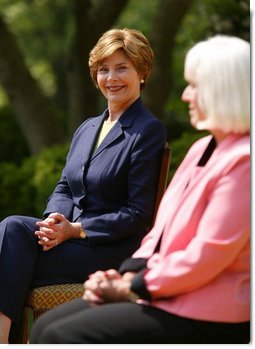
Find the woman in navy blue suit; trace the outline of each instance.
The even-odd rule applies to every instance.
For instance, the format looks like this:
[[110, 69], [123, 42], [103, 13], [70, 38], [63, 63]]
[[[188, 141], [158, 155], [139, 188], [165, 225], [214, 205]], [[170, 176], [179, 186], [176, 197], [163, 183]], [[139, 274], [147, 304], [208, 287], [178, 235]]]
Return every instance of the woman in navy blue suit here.
[[100, 116], [88, 119], [75, 132], [61, 177], [48, 201], [42, 220], [37, 218], [21, 216], [9, 216], [0, 223], [0, 343], [8, 343], [11, 324], [19, 323], [28, 291], [32, 287], [61, 283], [84, 282], [90, 274], [100, 269], [118, 268], [121, 262], [136, 250], [151, 224], [158, 177], [162, 152], [166, 141], [166, 130], [162, 123], [145, 108], [140, 97], [140, 90], [145, 87], [151, 73], [153, 57], [153, 52], [148, 41], [140, 31], [126, 29], [113, 29], [104, 33], [90, 53], [89, 66], [93, 81], [107, 99], [108, 107]]

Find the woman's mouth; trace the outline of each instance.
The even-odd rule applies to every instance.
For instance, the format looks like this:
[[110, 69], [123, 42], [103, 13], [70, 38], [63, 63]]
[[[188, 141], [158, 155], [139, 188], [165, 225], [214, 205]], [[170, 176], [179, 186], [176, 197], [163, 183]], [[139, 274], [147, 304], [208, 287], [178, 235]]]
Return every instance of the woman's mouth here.
[[121, 90], [124, 86], [107, 86], [107, 89], [111, 92], [117, 92]]

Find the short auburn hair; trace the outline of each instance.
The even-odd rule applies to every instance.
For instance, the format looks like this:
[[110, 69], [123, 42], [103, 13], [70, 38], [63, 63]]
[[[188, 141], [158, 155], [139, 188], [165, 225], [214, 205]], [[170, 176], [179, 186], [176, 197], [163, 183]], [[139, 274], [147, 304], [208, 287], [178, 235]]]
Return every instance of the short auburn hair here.
[[141, 84], [141, 89], [145, 87], [151, 74], [154, 56], [154, 53], [148, 40], [140, 31], [133, 29], [125, 28], [123, 29], [112, 29], [105, 32], [100, 38], [90, 53], [89, 58], [89, 64], [90, 74], [96, 86], [97, 86], [97, 73], [99, 66], [105, 58], [110, 56], [117, 51], [120, 50], [128, 57], [143, 80]]

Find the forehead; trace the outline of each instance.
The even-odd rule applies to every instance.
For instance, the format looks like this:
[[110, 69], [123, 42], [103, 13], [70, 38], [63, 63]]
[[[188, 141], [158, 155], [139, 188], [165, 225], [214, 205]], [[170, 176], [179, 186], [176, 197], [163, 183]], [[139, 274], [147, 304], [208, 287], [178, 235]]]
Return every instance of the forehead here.
[[128, 63], [131, 63], [130, 59], [127, 57], [128, 56], [121, 51], [119, 50], [117, 51], [105, 58], [101, 61], [100, 65], [118, 64]]
[[184, 79], [189, 82], [197, 82], [197, 70], [195, 66], [191, 64], [187, 64], [186, 62], [184, 69]]

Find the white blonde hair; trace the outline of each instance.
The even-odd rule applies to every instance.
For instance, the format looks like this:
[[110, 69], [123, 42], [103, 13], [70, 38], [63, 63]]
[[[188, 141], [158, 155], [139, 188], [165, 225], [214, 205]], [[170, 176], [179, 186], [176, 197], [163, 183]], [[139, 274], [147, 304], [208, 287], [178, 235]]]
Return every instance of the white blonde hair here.
[[199, 121], [196, 128], [205, 130], [219, 129], [227, 133], [231, 132], [236, 133], [246, 133], [250, 131], [250, 44], [244, 40], [236, 37], [221, 35], [217, 35], [209, 39], [198, 43], [189, 50], [185, 60], [184, 75], [186, 80], [196, 82], [198, 89], [198, 105], [206, 117], [204, 121]]

